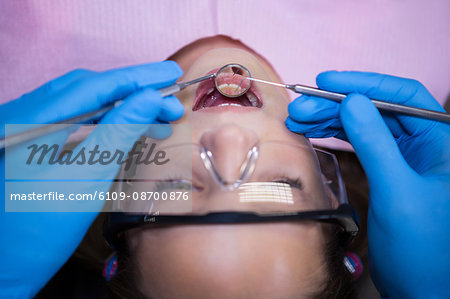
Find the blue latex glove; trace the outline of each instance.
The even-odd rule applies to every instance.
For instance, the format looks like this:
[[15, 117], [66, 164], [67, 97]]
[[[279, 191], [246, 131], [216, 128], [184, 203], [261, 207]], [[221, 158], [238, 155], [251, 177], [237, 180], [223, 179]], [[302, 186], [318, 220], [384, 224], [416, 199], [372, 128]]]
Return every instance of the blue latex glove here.
[[[141, 124], [131, 130], [126, 126], [115, 125], [101, 129], [97, 128], [80, 146], [98, 144], [104, 149], [129, 151], [136, 140], [150, 127], [146, 124], [172, 121], [181, 117], [184, 110], [180, 102], [173, 96], [162, 99], [157, 89], [172, 84], [183, 74], [176, 62], [166, 61], [101, 72], [79, 70], [73, 71], [44, 85], [36, 90], [0, 107], [2, 134], [6, 123], [19, 124], [47, 123], [63, 119], [97, 109], [118, 99], [124, 99], [123, 103], [108, 113], [100, 123], [105, 124]], [[97, 213], [5, 213], [5, 190], [1, 190], [0, 231], [0, 298], [31, 298], [41, 289], [67, 260], [79, 244]], [[94, 176], [109, 179], [114, 178], [119, 168], [116, 162], [97, 168]], [[40, 138], [49, 144], [64, 144], [69, 132], [62, 131]], [[63, 171], [56, 164], [38, 168], [38, 176], [43, 177]], [[92, 183], [91, 190], [108, 191], [111, 181]], [[7, 153], [23, 159], [24, 150], [17, 146]], [[3, 150], [0, 161], [2, 181], [5, 182], [5, 155]], [[80, 168], [73, 167], [71, 171], [78, 172]]]
[[370, 188], [370, 201], [368, 219], [369, 259], [372, 278], [383, 296], [391, 298], [450, 298], [449, 277], [448, 272], [450, 268], [450, 125], [403, 115], [380, 114], [367, 97], [375, 99], [440, 111], [445, 111], [423, 85], [414, 80], [372, 73], [330, 71], [320, 74], [317, 78], [317, 84], [319, 88], [330, 91], [349, 94], [341, 104], [327, 100], [309, 96], [300, 96], [289, 105], [289, 116], [286, 122], [287, 127], [295, 132], [304, 134], [308, 137], [326, 137], [335, 136], [351, 143], [368, 177]]

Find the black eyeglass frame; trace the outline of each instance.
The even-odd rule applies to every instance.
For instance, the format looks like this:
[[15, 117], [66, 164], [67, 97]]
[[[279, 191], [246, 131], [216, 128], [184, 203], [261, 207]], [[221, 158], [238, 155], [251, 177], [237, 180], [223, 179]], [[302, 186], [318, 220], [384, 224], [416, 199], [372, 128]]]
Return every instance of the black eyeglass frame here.
[[343, 229], [345, 242], [352, 240], [359, 232], [359, 218], [355, 209], [349, 204], [342, 204], [336, 209], [332, 209], [312, 211], [292, 212], [268, 214], [263, 215], [251, 212], [238, 212], [232, 211], [214, 212], [203, 215], [153, 215], [131, 214], [120, 212], [111, 212], [108, 217], [106, 228], [104, 234], [105, 239], [112, 248], [117, 250], [123, 246], [124, 241], [121, 236], [123, 232], [135, 228], [155, 224], [169, 225], [192, 224], [231, 224], [258, 223], [296, 221], [302, 221], [309, 220], [335, 224], [340, 226]]

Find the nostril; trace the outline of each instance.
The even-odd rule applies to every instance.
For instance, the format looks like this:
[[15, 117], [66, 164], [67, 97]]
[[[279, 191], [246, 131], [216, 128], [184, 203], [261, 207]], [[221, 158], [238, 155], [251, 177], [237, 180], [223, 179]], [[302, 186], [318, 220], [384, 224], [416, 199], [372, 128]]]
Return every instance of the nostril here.
[[215, 169], [217, 170], [223, 180], [229, 182], [234, 182], [239, 178], [241, 167], [246, 160], [249, 152], [258, 140], [256, 133], [249, 129], [233, 124], [227, 124], [206, 132], [202, 136], [200, 140], [201, 145], [211, 152]]

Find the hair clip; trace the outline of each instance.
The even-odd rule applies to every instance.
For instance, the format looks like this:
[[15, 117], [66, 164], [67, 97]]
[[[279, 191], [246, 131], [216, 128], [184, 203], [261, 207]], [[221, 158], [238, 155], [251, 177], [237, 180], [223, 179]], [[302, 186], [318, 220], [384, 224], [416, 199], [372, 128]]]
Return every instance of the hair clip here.
[[109, 282], [115, 275], [117, 271], [118, 265], [118, 255], [115, 253], [113, 253], [105, 262], [104, 267], [102, 273], [102, 275], [107, 282]]
[[350, 252], [346, 252], [344, 258], [343, 262], [347, 269], [350, 273], [351, 274], [354, 281], [358, 279], [361, 275], [363, 271], [363, 265], [361, 259], [354, 253]]

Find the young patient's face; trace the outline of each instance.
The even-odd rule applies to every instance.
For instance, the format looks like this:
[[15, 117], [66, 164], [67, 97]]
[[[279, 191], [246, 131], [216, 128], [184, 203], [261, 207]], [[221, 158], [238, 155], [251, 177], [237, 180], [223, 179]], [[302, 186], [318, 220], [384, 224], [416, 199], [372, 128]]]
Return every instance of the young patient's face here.
[[[184, 225], [161, 228], [131, 230], [128, 235], [131, 254], [137, 263], [138, 271], [137, 285], [142, 292], [152, 298], [301, 298], [317, 291], [324, 282], [326, 271], [323, 258], [325, 241], [322, 226], [316, 222], [296, 223], [235, 224], [219, 225]], [[302, 136], [289, 132], [284, 124], [287, 114], [288, 96], [285, 91], [266, 85], [254, 84], [263, 103], [263, 108], [236, 107], [232, 106], [201, 109], [194, 111], [197, 86], [186, 89], [176, 95], [185, 106], [185, 114], [178, 123], [189, 123], [192, 128], [192, 142], [200, 144], [214, 153], [216, 165], [225, 179], [233, 180], [248, 151], [257, 141], [280, 140], [301, 146], [309, 146], [308, 141]], [[213, 39], [206, 46], [201, 43], [196, 47], [190, 47], [174, 57], [185, 72], [182, 80], [187, 81], [202, 76], [212, 70], [232, 62], [241, 64], [249, 69], [253, 77], [268, 80], [281, 81], [269, 65], [234, 42]], [[217, 188], [208, 198], [211, 202], [227, 202], [224, 193], [212, 180], [208, 182], [212, 189]], [[299, 152], [298, 160], [306, 165], [313, 165], [311, 156]], [[304, 180], [308, 187], [309, 177], [318, 175], [305, 173]]]

